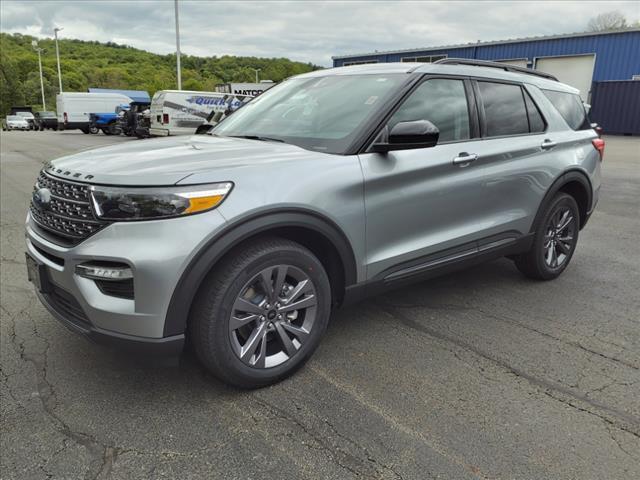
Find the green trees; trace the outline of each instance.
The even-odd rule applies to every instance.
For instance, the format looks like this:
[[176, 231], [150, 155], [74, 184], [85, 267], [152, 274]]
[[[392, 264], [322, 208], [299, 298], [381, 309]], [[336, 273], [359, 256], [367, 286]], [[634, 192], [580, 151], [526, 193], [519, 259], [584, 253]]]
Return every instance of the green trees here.
[[[148, 91], [151, 96], [158, 90], [176, 88], [175, 55], [159, 55], [112, 42], [104, 43], [64, 39], [59, 41], [64, 91], [85, 91], [90, 87], [133, 89]], [[216, 84], [230, 82], [255, 82], [254, 68], [260, 68], [260, 78], [279, 81], [290, 76], [320, 68], [309, 63], [294, 62], [284, 58], [268, 58], [224, 56], [200, 57], [182, 55], [182, 67], [183, 89], [208, 91], [213, 90]], [[37, 53], [32, 49], [31, 42], [34, 38], [28, 35], [0, 33], [0, 115], [5, 116], [13, 105], [30, 105], [37, 109], [42, 108], [37, 58]], [[50, 39], [38, 39], [39, 46], [45, 50], [42, 55], [45, 96], [48, 110], [54, 110], [58, 84], [54, 41]]]

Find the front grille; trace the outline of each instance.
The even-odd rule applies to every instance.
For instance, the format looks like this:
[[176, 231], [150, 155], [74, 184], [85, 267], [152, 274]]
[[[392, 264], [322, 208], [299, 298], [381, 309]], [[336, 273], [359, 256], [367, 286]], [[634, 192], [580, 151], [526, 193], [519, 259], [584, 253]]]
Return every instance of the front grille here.
[[87, 185], [56, 178], [42, 171], [34, 188], [34, 192], [45, 187], [51, 194], [50, 202], [44, 208], [40, 208], [32, 199], [30, 207], [31, 216], [36, 225], [53, 236], [53, 240], [64, 245], [75, 245], [106, 226], [109, 223], [98, 220], [94, 215], [90, 205], [89, 186]]

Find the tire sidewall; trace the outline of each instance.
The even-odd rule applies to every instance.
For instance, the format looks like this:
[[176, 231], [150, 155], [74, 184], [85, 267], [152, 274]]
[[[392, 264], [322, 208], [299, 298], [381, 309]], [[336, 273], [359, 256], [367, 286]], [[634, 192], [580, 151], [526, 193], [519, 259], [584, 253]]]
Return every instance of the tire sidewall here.
[[[327, 276], [321, 264], [310, 254], [306, 254], [294, 249], [284, 249], [270, 252], [251, 261], [229, 284], [220, 303], [213, 311], [213, 316], [210, 320], [214, 326], [209, 330], [213, 336], [210, 343], [224, 360], [226, 366], [234, 377], [240, 377], [253, 384], [267, 384], [289, 375], [301, 366], [316, 349], [327, 327], [330, 314], [331, 299], [330, 286]], [[313, 283], [316, 291], [317, 303], [316, 318], [309, 338], [292, 358], [280, 365], [266, 369], [252, 368], [243, 363], [233, 351], [228, 331], [228, 324], [234, 303], [241, 290], [257, 273], [270, 266], [274, 266], [279, 264], [284, 264], [294, 266], [305, 272]]]
[[[545, 279], [551, 279], [560, 275], [568, 266], [575, 252], [577, 245], [579, 233], [580, 217], [578, 206], [574, 198], [566, 194], [561, 194], [555, 198], [547, 208], [539, 226], [535, 239], [534, 247], [536, 255], [536, 263], [540, 272]], [[544, 243], [546, 227], [551, 217], [557, 209], [562, 206], [569, 207], [574, 217], [575, 224], [573, 245], [569, 254], [562, 264], [556, 268], [552, 268], [547, 265], [545, 260]]]

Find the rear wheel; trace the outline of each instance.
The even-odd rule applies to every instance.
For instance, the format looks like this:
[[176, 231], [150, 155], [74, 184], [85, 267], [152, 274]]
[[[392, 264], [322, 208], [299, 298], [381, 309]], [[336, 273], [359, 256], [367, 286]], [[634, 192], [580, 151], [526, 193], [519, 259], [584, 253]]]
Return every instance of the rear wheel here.
[[517, 257], [515, 261], [517, 268], [525, 275], [531, 278], [542, 280], [549, 280], [558, 277], [567, 267], [574, 253], [578, 238], [580, 221], [578, 206], [574, 198], [566, 193], [558, 193], [546, 208], [536, 228], [533, 245], [531, 250]]
[[250, 243], [233, 252], [217, 266], [200, 290], [192, 312], [189, 334], [197, 355], [209, 370], [225, 382], [243, 388], [255, 388], [274, 383], [290, 375], [302, 365], [316, 349], [327, 326], [330, 313], [330, 288], [327, 276], [322, 265], [311, 252], [297, 243], [277, 238], [269, 238]]
[[99, 130], [97, 126], [90, 126], [88, 129], [89, 133], [94, 134], [98, 134], [99, 132]]

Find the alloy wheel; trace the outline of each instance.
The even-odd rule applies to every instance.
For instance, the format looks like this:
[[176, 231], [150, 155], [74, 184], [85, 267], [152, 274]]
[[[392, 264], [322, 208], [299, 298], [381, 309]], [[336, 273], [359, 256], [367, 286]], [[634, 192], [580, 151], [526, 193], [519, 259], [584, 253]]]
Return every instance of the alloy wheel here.
[[576, 223], [575, 218], [570, 208], [565, 206], [560, 206], [550, 217], [545, 230], [545, 235], [543, 244], [545, 265], [552, 269], [556, 269], [562, 266], [568, 259], [575, 245], [575, 235]]
[[296, 354], [308, 339], [316, 318], [317, 298], [315, 287], [308, 275], [299, 268], [291, 265], [276, 265], [264, 269], [254, 276], [244, 285], [234, 303], [229, 321], [229, 336], [233, 351], [244, 364], [254, 368], [270, 368], [284, 363]]

